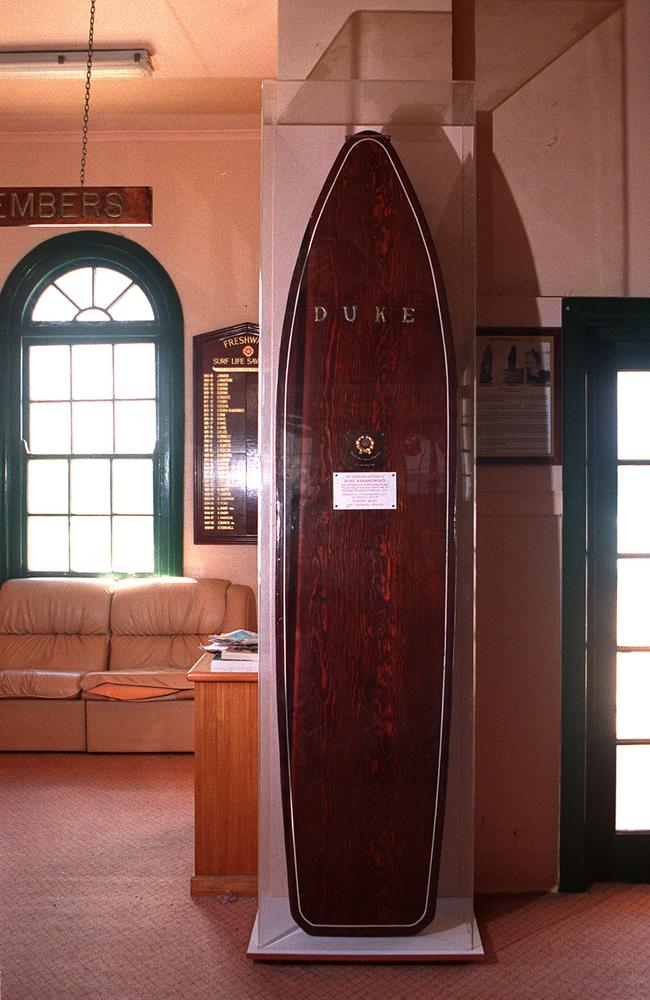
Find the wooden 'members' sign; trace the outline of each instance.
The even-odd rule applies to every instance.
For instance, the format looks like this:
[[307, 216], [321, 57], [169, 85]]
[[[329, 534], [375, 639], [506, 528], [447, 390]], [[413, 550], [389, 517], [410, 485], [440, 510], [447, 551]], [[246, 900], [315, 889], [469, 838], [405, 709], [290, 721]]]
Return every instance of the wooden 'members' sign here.
[[259, 327], [254, 324], [245, 323], [194, 337], [194, 540], [196, 544], [215, 543], [255, 543], [257, 539], [257, 494], [258, 460], [257, 440]]
[[0, 188], [0, 227], [39, 226], [150, 226], [152, 222], [152, 189], [148, 187], [62, 187], [34, 188], [28, 187]]

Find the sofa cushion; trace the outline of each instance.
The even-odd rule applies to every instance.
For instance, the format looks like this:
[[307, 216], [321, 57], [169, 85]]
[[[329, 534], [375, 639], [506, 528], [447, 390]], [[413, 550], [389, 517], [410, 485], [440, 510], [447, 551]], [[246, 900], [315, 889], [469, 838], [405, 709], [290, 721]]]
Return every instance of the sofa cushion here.
[[147, 671], [156, 670], [160, 667], [182, 671], [187, 671], [198, 660], [202, 653], [200, 646], [208, 636], [193, 635], [189, 636], [128, 636], [112, 635], [109, 670], [143, 670]]
[[23, 670], [28, 669], [58, 671], [86, 671], [106, 669], [108, 654], [108, 636], [28, 635], [0, 635], [0, 670]]
[[193, 692], [184, 690], [180, 691], [145, 686], [131, 687], [117, 685], [107, 682], [83, 694], [84, 701], [103, 701], [126, 702], [166, 701], [193, 700]]
[[229, 581], [215, 579], [164, 578], [156, 580], [137, 580], [121, 581], [115, 585], [111, 617], [112, 638], [109, 670], [156, 670], [161, 667], [172, 668], [180, 671], [189, 669], [201, 655], [200, 644], [212, 633], [220, 630], [225, 615], [226, 597]]
[[71, 699], [80, 697], [81, 687], [81, 674], [59, 670], [55, 671], [13, 670], [0, 670], [0, 698], [28, 698]]
[[108, 637], [110, 606], [113, 585], [111, 580], [52, 578], [40, 578], [7, 580], [0, 589], [0, 670], [14, 670], [85, 671], [106, 669], [108, 658]]
[[6, 581], [0, 589], [0, 634], [46, 634], [91, 635], [106, 634], [109, 629], [109, 619], [113, 584], [112, 580], [61, 578], [14, 579]]
[[186, 672], [167, 669], [160, 669], [155, 671], [118, 671], [91, 673], [82, 678], [81, 684], [84, 699], [108, 698], [115, 700], [142, 700], [166, 698], [193, 698], [193, 683], [187, 679]]
[[116, 583], [113, 598], [111, 614], [111, 631], [118, 635], [143, 636], [209, 634], [221, 626], [225, 613], [226, 597], [229, 581], [217, 579], [195, 579], [179, 577], [142, 580], [124, 580]]

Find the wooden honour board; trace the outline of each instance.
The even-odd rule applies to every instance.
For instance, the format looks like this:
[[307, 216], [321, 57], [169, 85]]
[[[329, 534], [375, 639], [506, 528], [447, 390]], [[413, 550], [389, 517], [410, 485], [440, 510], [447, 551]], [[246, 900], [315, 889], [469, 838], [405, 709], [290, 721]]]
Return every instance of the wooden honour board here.
[[218, 543], [255, 543], [257, 539], [257, 496], [258, 452], [257, 445], [259, 329], [255, 324], [245, 323], [196, 336], [193, 343], [194, 363], [194, 538], [195, 544]]

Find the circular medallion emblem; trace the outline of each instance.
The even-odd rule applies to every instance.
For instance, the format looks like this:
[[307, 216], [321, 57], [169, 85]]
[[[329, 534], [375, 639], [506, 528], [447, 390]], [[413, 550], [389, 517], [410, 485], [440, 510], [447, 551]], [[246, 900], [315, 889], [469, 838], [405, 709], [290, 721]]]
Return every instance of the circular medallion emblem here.
[[375, 449], [375, 441], [371, 435], [363, 434], [358, 436], [355, 441], [355, 448], [358, 454], [368, 456], [372, 455]]

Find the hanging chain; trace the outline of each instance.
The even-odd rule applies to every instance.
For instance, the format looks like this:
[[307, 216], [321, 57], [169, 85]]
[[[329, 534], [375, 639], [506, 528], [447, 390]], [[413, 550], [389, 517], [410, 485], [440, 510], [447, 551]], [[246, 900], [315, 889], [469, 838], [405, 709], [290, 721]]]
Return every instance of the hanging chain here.
[[92, 69], [94, 34], [95, 10], [96, 0], [91, 0], [90, 7], [90, 16], [86, 73], [85, 93], [83, 123], [82, 132], [82, 143], [80, 169], [80, 184], [83, 188], [85, 181], [85, 177], [87, 153], [89, 112]]

